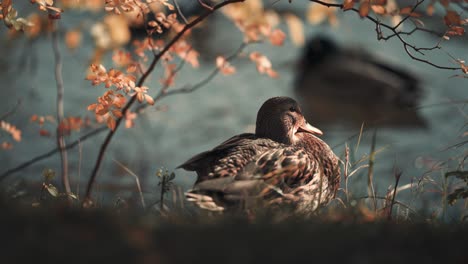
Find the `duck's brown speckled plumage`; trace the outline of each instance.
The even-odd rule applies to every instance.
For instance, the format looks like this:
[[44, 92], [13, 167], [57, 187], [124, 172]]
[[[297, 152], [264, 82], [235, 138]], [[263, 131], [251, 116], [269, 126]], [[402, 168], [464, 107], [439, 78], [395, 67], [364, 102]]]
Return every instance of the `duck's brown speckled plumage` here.
[[[231, 138], [213, 149], [199, 154], [178, 167], [197, 172], [198, 177], [193, 189], [186, 194], [188, 198], [202, 208], [219, 211], [234, 207], [244, 203], [249, 198], [260, 198], [268, 204], [280, 204], [284, 203], [293, 204], [298, 211], [312, 211], [322, 204], [328, 203], [335, 195], [339, 185], [340, 177], [339, 160], [327, 144], [312, 134], [295, 132], [287, 139], [272, 140], [269, 136], [259, 137], [258, 119], [271, 118], [274, 113], [264, 117], [260, 110], [257, 119], [257, 129], [256, 134], [245, 133]], [[303, 118], [298, 105], [294, 100], [287, 98], [293, 102], [298, 114], [291, 122], [299, 124]], [[266, 102], [262, 108], [271, 100], [280, 104], [285, 104], [284, 100], [277, 102], [273, 98]], [[283, 108], [288, 109], [288, 105]]]

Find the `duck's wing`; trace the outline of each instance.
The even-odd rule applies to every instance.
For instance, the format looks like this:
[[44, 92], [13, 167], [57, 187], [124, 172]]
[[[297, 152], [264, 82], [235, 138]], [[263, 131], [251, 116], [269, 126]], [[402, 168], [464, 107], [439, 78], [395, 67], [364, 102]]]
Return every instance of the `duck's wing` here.
[[258, 138], [254, 134], [246, 133], [231, 138], [209, 151], [203, 152], [193, 157], [178, 167], [191, 171], [196, 171], [198, 175], [197, 183], [209, 179], [231, 176], [236, 176], [243, 168], [247, 164], [256, 156], [268, 149], [277, 147], [281, 144], [271, 140]]
[[195, 185], [192, 191], [194, 193], [216, 193], [221, 200], [227, 202], [239, 202], [249, 197], [267, 197], [272, 199], [276, 197], [286, 196], [292, 193], [295, 189], [305, 185], [317, 176], [317, 162], [311, 159], [303, 149], [294, 147], [284, 147], [286, 148], [271, 149], [257, 156], [250, 162], [235, 176], [206, 180]]

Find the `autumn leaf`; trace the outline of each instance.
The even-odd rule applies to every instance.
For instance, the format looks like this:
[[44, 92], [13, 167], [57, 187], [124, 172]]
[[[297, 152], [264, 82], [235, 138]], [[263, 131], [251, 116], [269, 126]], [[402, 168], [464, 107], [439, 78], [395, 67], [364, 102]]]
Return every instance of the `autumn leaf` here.
[[65, 43], [67, 47], [71, 50], [75, 50], [80, 44], [81, 43], [82, 35], [80, 31], [75, 29], [76, 30], [71, 30], [66, 33], [65, 38]]
[[345, 10], [345, 11], [353, 8], [355, 3], [354, 0], [345, 0], [343, 3], [343, 10]]
[[51, 135], [51, 134], [48, 130], [42, 129], [39, 130], [39, 135], [45, 137], [50, 137]]
[[289, 30], [289, 34], [291, 38], [292, 43], [298, 46], [302, 46], [305, 43], [304, 32], [303, 24], [300, 18], [292, 14], [285, 14], [284, 18]]
[[12, 144], [9, 142], [4, 141], [3, 143], [2, 141], [1, 148], [5, 150], [9, 150], [13, 148], [13, 144]]
[[147, 94], [147, 92], [149, 88], [145, 86], [141, 86], [143, 87], [137, 87], [133, 88], [134, 92], [128, 95], [132, 96], [136, 96], [138, 101], [141, 103], [145, 101], [149, 104], [152, 105], [154, 105], [154, 100], [151, 96]]
[[272, 44], [276, 46], [282, 46], [284, 42], [286, 36], [284, 32], [279, 29], [276, 29], [272, 31], [269, 36], [269, 39]]
[[[310, 3], [306, 14], [308, 22], [311, 24], [315, 25], [327, 21], [330, 25], [335, 26], [339, 23], [338, 22], [336, 15], [336, 10], [338, 9], [332, 8], [328, 8], [327, 6], [320, 4], [314, 3]], [[335, 3], [335, 1], [331, 0], [329, 1], [329, 3]]]
[[231, 75], [235, 73], [236, 71], [236, 70], [224, 57], [220, 56], [219, 55], [216, 59], [216, 64], [221, 73], [225, 75]]
[[412, 6], [408, 6], [403, 8], [401, 8], [399, 13], [400, 15], [404, 15], [408, 16], [408, 15], [412, 17], [419, 17], [422, 15], [416, 12], [414, 12], [414, 7]]
[[427, 15], [431, 16], [433, 15], [435, 10], [434, 5], [435, 4], [429, 4], [427, 7], [426, 11]]
[[198, 59], [199, 53], [193, 49], [191, 45], [186, 41], [185, 40], [181, 40], [176, 42], [172, 47], [171, 45], [170, 51], [175, 53], [182, 59], [189, 63], [192, 67], [197, 68], [199, 67], [199, 63]]
[[369, 13], [370, 9], [370, 0], [364, 0], [366, 1], [362, 2], [359, 8], [359, 14], [361, 18], [362, 18], [366, 17]]
[[116, 122], [114, 118], [110, 115], [107, 118], [107, 122], [106, 122], [109, 129], [112, 129], [110, 130], [114, 131], [116, 126]]
[[384, 6], [378, 5], [371, 5], [371, 10], [372, 8], [373, 12], [379, 15], [382, 15], [386, 14], [386, 10]]
[[450, 10], [449, 9], [444, 17], [445, 24], [448, 26], [453, 26], [453, 25], [457, 26], [461, 25], [462, 22], [460, 16], [457, 12]]
[[136, 119], [137, 115], [135, 112], [127, 111], [125, 117], [125, 126], [126, 128], [130, 128], [134, 126], [134, 119]]
[[[13, 28], [17, 31], [24, 31], [29, 27], [33, 26], [33, 24], [29, 22], [29, 21], [25, 19], [20, 17], [18, 19], [18, 14], [16, 10], [12, 7], [11, 2], [2, 2], [2, 12], [4, 23], [8, 28]], [[5, 4], [6, 8], [3, 8]]]
[[450, 36], [461, 36], [465, 33], [465, 29], [463, 27], [457, 26], [452, 26], [447, 32], [446, 34]]
[[0, 128], [11, 135], [14, 140], [18, 142], [21, 141], [21, 132], [18, 128], [11, 124], [7, 122], [2, 120], [1, 122], [0, 120]]
[[153, 3], [155, 2], [165, 6], [170, 10], [174, 10], [175, 9], [173, 5], [167, 2], [170, 0], [146, 0], [147, 3]]
[[168, 87], [173, 86], [175, 82], [176, 72], [176, 64], [169, 63], [165, 63], [164, 66], [165, 71], [164, 78], [161, 79], [160, 82], [163, 86]]
[[266, 74], [273, 78], [277, 78], [278, 77], [278, 73], [272, 69], [272, 65], [270, 61], [267, 57], [263, 55], [258, 52], [254, 52], [250, 53], [249, 58], [256, 63], [256, 67], [258, 72], [262, 74]]

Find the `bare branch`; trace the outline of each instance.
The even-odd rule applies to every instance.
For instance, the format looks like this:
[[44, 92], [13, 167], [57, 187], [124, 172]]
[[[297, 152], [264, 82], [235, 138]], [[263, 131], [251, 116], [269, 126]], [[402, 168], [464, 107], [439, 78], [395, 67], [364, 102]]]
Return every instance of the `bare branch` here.
[[[404, 39], [403, 39], [401, 35], [410, 35], [417, 31], [425, 31], [431, 33], [433, 33], [427, 30], [422, 30], [418, 29], [413, 31], [412, 33], [408, 32], [404, 33], [398, 32], [397, 29], [403, 22], [410, 18], [411, 14], [424, 0], [419, 0], [412, 9], [410, 13], [406, 16], [395, 26], [391, 26], [380, 22], [378, 19], [368, 15], [365, 16], [366, 19], [372, 22], [376, 25], [377, 37], [378, 40], [386, 40], [395, 36], [399, 39], [402, 44], [405, 51], [411, 59], [427, 64], [439, 69], [450, 70], [461, 70], [461, 67], [451, 67], [438, 65], [427, 60], [414, 56], [408, 48], [408, 47], [421, 54], [421, 55], [425, 55], [420, 51], [425, 50], [432, 50], [439, 49], [440, 45], [438, 44], [433, 47], [423, 48], [419, 48], [411, 44]], [[328, 3], [323, 1], [317, 0], [309, 0], [309, 1], [329, 7], [333, 7], [343, 9], [343, 4]], [[387, 29], [393, 33], [391, 37], [387, 37], [383, 36], [382, 27]], [[352, 8], [344, 11], [352, 11], [359, 14], [359, 10], [355, 8]]]
[[64, 84], [62, 74], [62, 60], [59, 48], [58, 31], [58, 22], [52, 22], [55, 27], [52, 32], [52, 47], [54, 55], [55, 63], [55, 75], [57, 90], [56, 106], [57, 108], [57, 120], [56, 139], [58, 147], [60, 151], [61, 165], [61, 171], [62, 185], [64, 189], [67, 194], [71, 193], [71, 189], [69, 180], [68, 169], [68, 162], [65, 139], [64, 140], [62, 125], [64, 118], [64, 105], [63, 101], [64, 93]]
[[418, 1], [412, 8], [408, 15], [403, 18], [399, 23], [392, 28], [394, 30], [395, 30], [399, 27], [409, 18], [410, 18], [411, 14], [416, 10], [418, 6], [424, 2], [426, 0], [420, 0], [422, 1]]

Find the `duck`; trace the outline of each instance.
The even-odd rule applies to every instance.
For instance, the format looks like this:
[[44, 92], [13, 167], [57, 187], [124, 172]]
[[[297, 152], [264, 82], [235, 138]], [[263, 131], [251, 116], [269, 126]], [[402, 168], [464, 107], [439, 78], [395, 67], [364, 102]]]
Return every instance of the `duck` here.
[[312, 115], [317, 117], [315, 122], [324, 127], [338, 123], [353, 126], [360, 126], [363, 122], [376, 127], [426, 128], [427, 124], [425, 119], [418, 113], [417, 108], [423, 96], [420, 80], [412, 73], [406, 69], [391, 64], [366, 51], [362, 48], [341, 47], [330, 38], [322, 35], [318, 35], [309, 39], [299, 60], [294, 83], [294, 90], [304, 108], [306, 118]]
[[308, 123], [302, 113], [301, 107], [294, 99], [287, 97], [273, 97], [264, 102], [257, 114], [255, 133], [245, 133], [231, 137], [212, 149], [196, 155], [177, 167], [189, 171], [196, 172], [197, 178], [192, 189], [185, 193], [187, 200], [208, 211], [229, 212], [277, 207], [290, 208], [299, 213], [310, 213], [327, 204], [336, 196], [340, 181], [340, 172], [339, 159], [328, 145], [317, 136], [324, 135], [322, 131]]

